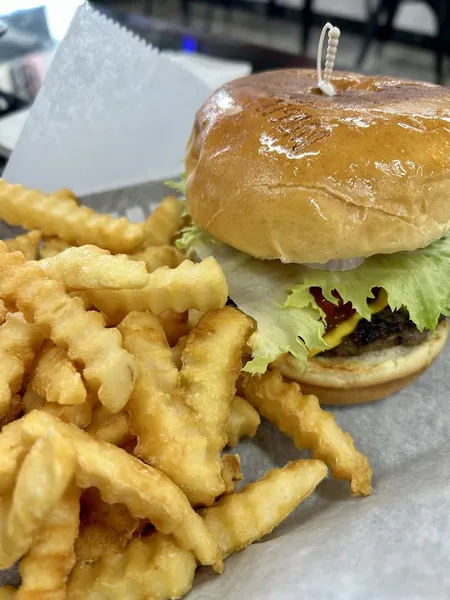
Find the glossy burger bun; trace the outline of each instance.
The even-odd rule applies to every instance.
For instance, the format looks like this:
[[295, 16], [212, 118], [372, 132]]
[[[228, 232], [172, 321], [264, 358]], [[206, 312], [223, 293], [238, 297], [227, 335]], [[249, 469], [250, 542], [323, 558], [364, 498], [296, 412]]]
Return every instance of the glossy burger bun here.
[[290, 355], [285, 355], [276, 360], [271, 367], [278, 369], [285, 378], [299, 383], [303, 394], [315, 394], [322, 404], [331, 404], [338, 405], [366, 403], [386, 397], [400, 390], [410, 384], [424, 372], [438, 356], [444, 347], [448, 334], [447, 321], [442, 321], [437, 328], [421, 345], [409, 348], [401, 346], [348, 358], [325, 358], [317, 357], [310, 360], [306, 371], [302, 372], [297, 367], [296, 360]]
[[219, 239], [255, 257], [298, 263], [323, 263], [335, 259], [346, 259], [421, 248], [445, 234], [450, 229], [450, 90], [441, 86], [386, 77], [369, 77], [347, 73], [335, 73], [332, 78], [338, 94], [330, 98], [316, 90], [316, 72], [308, 70], [287, 70], [264, 73], [237, 80], [218, 90], [198, 112], [187, 153], [187, 202], [194, 221]]

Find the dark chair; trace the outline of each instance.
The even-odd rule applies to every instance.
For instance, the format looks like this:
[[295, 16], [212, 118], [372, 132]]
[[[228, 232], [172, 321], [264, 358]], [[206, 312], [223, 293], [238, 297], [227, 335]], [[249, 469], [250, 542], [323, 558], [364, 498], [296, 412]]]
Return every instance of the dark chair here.
[[[364, 41], [357, 60], [357, 68], [361, 67], [365, 59], [370, 46], [375, 38], [382, 42], [387, 41], [392, 37], [393, 31], [393, 23], [402, 0], [379, 0], [378, 4], [369, 17], [365, 34]], [[448, 36], [447, 32], [450, 25], [450, 9], [448, 5], [448, 0], [425, 0], [432, 9], [435, 14], [437, 22], [437, 28], [436, 35], [434, 39], [435, 65], [436, 79], [438, 83], [442, 83], [444, 74], [444, 59], [447, 48]], [[379, 24], [383, 18], [383, 25]]]
[[[227, 11], [232, 8], [233, 4], [233, 0], [220, 0], [220, 2], [214, 3], [209, 2], [206, 0], [206, 3], [209, 4], [208, 8], [208, 12], [206, 17], [206, 21], [210, 26], [213, 20], [215, 5], [218, 4], [222, 5]], [[185, 24], [188, 25], [190, 20], [191, 14], [191, 8], [192, 0], [180, 0], [181, 7]], [[145, 0], [144, 9], [146, 14], [151, 15], [153, 10], [154, 0]]]
[[[190, 4], [191, 4], [190, 0], [181, 0], [180, 2], [185, 22], [188, 23], [190, 16]], [[154, 0], [144, 0], [143, 5], [143, 10], [144, 14], [151, 16], [153, 14], [154, 4]]]
[[[301, 53], [306, 55], [312, 27], [314, 22], [313, 4], [313, 0], [304, 0], [304, 5], [300, 12], [301, 24], [301, 34], [300, 45]], [[267, 13], [268, 17], [273, 17], [278, 15], [280, 11], [276, 0], [269, 0], [267, 4]]]

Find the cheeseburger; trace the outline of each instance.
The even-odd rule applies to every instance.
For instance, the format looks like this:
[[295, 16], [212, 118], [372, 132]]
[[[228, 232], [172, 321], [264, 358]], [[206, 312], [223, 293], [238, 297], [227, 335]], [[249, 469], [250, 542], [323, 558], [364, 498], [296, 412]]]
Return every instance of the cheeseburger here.
[[186, 156], [186, 202], [192, 222], [178, 242], [202, 258], [214, 254], [228, 278], [230, 300], [256, 320], [257, 330], [252, 343], [253, 356], [244, 369], [255, 374], [277, 367], [284, 377], [299, 382], [304, 392], [316, 394], [323, 403], [355, 403], [376, 400], [401, 389], [424, 371], [443, 349], [447, 335], [446, 317], [450, 314], [450, 147], [450, 91], [437, 85], [384, 77], [369, 77], [346, 73], [334, 73], [335, 96], [326, 96], [318, 89], [315, 71], [288, 70], [264, 73], [237, 80], [216, 91], [198, 112]]

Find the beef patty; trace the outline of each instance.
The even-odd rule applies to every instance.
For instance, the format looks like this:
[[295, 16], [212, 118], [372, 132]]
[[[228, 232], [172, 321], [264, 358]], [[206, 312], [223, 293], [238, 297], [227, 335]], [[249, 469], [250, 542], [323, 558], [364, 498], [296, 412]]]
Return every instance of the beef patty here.
[[[344, 357], [357, 356], [369, 352], [387, 349], [400, 345], [410, 347], [420, 345], [429, 334], [429, 330], [419, 331], [409, 317], [409, 313], [405, 309], [394, 311], [387, 307], [373, 316], [371, 320], [361, 319], [353, 333], [348, 336], [336, 347], [319, 355], [325, 357]], [[441, 315], [439, 322], [445, 318]]]

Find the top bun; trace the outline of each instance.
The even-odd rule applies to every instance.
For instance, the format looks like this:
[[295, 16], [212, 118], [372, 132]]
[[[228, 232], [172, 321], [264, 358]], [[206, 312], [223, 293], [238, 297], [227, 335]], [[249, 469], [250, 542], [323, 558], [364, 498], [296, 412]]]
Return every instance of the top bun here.
[[387, 77], [369, 77], [348, 73], [334, 73], [332, 81], [338, 93], [331, 98], [318, 91], [315, 70], [284, 70], [264, 73], [237, 80], [216, 91], [199, 111], [187, 150], [187, 202], [194, 221], [220, 240], [255, 257], [299, 263], [323, 263], [336, 259], [346, 259], [420, 248], [441, 237], [450, 229], [450, 90], [436, 85]]

